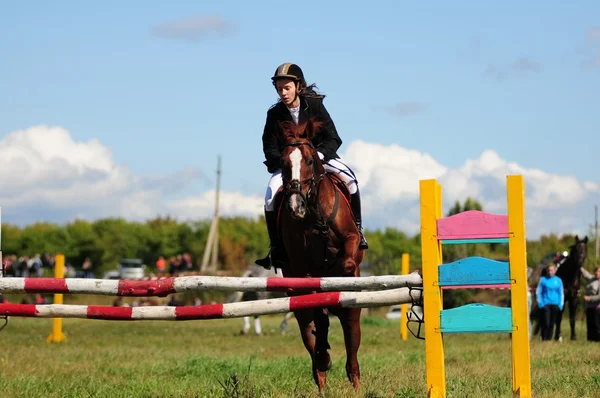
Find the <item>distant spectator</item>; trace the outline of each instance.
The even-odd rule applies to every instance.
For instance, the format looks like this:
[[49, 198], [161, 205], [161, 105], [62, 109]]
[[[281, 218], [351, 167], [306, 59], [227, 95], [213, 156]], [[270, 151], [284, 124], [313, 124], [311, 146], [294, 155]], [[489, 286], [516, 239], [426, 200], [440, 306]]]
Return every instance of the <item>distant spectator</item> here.
[[584, 299], [586, 306], [587, 336], [587, 340], [596, 342], [600, 341], [600, 267], [596, 267], [594, 275], [590, 273], [581, 266], [581, 270], [584, 277], [588, 282], [585, 292]]
[[158, 260], [156, 262], [157, 273], [160, 275], [160, 274], [164, 274], [166, 270], [166, 261], [164, 257], [163, 256], [159, 256]]
[[541, 309], [543, 315], [542, 332], [542, 341], [546, 341], [551, 340], [552, 334], [556, 323], [558, 312], [563, 310], [564, 302], [564, 293], [562, 280], [555, 275], [557, 267], [553, 264], [549, 264], [547, 268], [547, 275], [542, 277], [539, 282], [536, 292], [536, 296], [539, 308]]
[[184, 306], [184, 303], [178, 300], [177, 301], [176, 295], [171, 295], [168, 303], [166, 304], [169, 306]]
[[177, 259], [173, 256], [172, 255], [169, 259], [169, 274], [173, 275], [177, 274], [179, 270], [178, 267], [176, 260]]
[[185, 264], [185, 270], [190, 271], [191, 271], [193, 267], [192, 260], [191, 256], [189, 252], [185, 252], [187, 253], [183, 254], [183, 260]]
[[19, 257], [19, 258], [15, 267], [15, 276], [18, 277], [29, 277], [28, 265], [27, 264], [29, 259], [27, 255]]
[[94, 275], [92, 271], [92, 263], [89, 257], [86, 257], [82, 265], [83, 277], [86, 278], [94, 278]]

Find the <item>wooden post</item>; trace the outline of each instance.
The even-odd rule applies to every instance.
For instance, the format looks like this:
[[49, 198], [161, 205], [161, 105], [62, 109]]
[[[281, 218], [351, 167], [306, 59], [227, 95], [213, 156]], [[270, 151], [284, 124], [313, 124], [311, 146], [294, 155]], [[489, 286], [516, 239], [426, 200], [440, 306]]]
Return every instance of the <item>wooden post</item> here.
[[[204, 252], [200, 272], [204, 273], [209, 270], [213, 272], [216, 271], [217, 266], [219, 242], [219, 232], [218, 228], [219, 218], [220, 183], [221, 173], [221, 158], [219, 154], [218, 158], [217, 179], [216, 187], [215, 210]], [[210, 260], [210, 267], [209, 264], [209, 258]]]
[[0, 278], [4, 276], [4, 271], [5, 273], [3, 260], [2, 253], [2, 249], [1, 230], [1, 207], [0, 210]]
[[[401, 339], [406, 342], [408, 338], [408, 329], [407, 325], [408, 317], [407, 319], [408, 311], [408, 304], [402, 304], [401, 308], [400, 329]], [[406, 276], [409, 272], [409, 253], [403, 253], [401, 259], [401, 274]]]
[[512, 321], [514, 330], [512, 334], [512, 378], [513, 396], [524, 398], [531, 398], [531, 392], [529, 321], [529, 315], [527, 299], [527, 269], [525, 214], [525, 187], [522, 175], [507, 176], [507, 191], [509, 234], [509, 255], [510, 277], [512, 281], [511, 294]]
[[427, 392], [429, 398], [446, 398], [443, 338], [440, 323], [440, 313], [443, 308], [442, 293], [439, 283], [439, 275], [438, 268], [442, 261], [442, 244], [437, 238], [437, 219], [442, 218], [442, 188], [435, 179], [420, 180], [420, 201], [421, 235], [422, 259], [424, 315], [425, 331], [426, 367]]
[[[53, 318], [53, 328], [51, 334], [47, 337], [46, 342], [51, 343], [57, 343], [61, 342], [66, 339], [65, 335], [63, 334], [62, 327], [62, 318]], [[64, 278], [64, 274], [65, 258], [63, 254], [57, 254], [55, 260], [55, 278]], [[54, 304], [63, 304], [63, 294], [54, 294]]]

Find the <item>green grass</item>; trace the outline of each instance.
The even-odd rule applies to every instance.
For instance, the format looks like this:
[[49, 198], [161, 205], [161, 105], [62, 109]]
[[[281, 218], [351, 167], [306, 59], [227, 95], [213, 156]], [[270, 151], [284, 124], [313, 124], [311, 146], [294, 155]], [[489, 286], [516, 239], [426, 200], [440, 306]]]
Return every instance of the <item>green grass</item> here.
[[[317, 397], [317, 390], [312, 380], [309, 358], [302, 345], [295, 320], [290, 321], [287, 334], [282, 336], [278, 331], [282, 316], [261, 317], [265, 336], [239, 336], [242, 319], [177, 322], [113, 322], [90, 320], [63, 320], [67, 341], [59, 344], [48, 344], [44, 341], [51, 329], [51, 320], [14, 318], [0, 334], [0, 396], [7, 397]], [[362, 390], [355, 394], [345, 376], [345, 354], [341, 329], [336, 319], [331, 320], [330, 339], [333, 367], [328, 375], [326, 397], [426, 397], [424, 342], [411, 337], [407, 343], [400, 340], [398, 323], [373, 316], [363, 318], [363, 336], [359, 356], [361, 366]], [[511, 397], [510, 341], [507, 335], [459, 335], [445, 337], [447, 389], [448, 397]], [[575, 342], [567, 341], [561, 344], [533, 341], [531, 350], [534, 397], [600, 397], [600, 345], [588, 343], [581, 339]], [[583, 337], [584, 325], [579, 323], [579, 333]]]

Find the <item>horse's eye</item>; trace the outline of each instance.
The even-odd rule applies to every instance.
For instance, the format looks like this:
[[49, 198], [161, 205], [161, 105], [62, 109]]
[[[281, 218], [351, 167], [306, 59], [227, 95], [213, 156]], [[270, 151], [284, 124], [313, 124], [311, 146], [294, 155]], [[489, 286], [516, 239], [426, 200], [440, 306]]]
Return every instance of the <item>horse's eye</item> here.
[[307, 164], [310, 168], [313, 164], [313, 161], [314, 160], [310, 159], [307, 161]]

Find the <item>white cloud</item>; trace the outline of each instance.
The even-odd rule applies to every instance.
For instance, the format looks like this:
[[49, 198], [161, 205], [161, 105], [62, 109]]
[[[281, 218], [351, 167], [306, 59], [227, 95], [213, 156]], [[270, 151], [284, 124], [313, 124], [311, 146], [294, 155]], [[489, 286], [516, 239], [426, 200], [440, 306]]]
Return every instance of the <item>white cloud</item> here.
[[[255, 217], [263, 213], [264, 198], [256, 196], [247, 196], [237, 192], [221, 192], [219, 200], [219, 210], [220, 214], [236, 215], [250, 217]], [[167, 208], [171, 210], [170, 213], [187, 218], [210, 218], [214, 213], [215, 196], [216, 190], [211, 190], [198, 197], [191, 197], [167, 203]]]
[[[215, 192], [211, 190], [197, 195], [174, 195], [178, 190], [183, 191], [190, 180], [207, 179], [200, 170], [187, 169], [168, 175], [149, 178], [135, 175], [126, 166], [115, 164], [110, 149], [95, 140], [84, 142], [74, 140], [66, 129], [41, 125], [7, 134], [0, 141], [0, 201], [6, 222], [25, 224], [41, 220], [62, 222], [79, 218], [91, 219], [120, 216], [132, 220], [143, 220], [161, 215], [169, 215], [182, 219], [211, 218], [214, 210]], [[449, 168], [427, 154], [395, 144], [387, 146], [363, 141], [353, 141], [341, 155], [357, 174], [363, 197], [363, 219], [368, 228], [395, 227], [412, 234], [419, 231], [419, 179], [437, 178], [443, 187], [444, 211], [456, 200], [463, 201], [469, 196], [481, 202], [485, 210], [498, 213], [506, 213], [506, 174], [523, 174], [526, 183], [527, 231], [532, 239], [544, 233], [586, 233], [593, 205], [600, 200], [600, 183], [591, 181], [581, 181], [573, 176], [551, 174], [538, 169], [529, 169], [501, 158], [496, 152], [487, 149], [477, 159], [468, 159], [458, 168]], [[220, 198], [220, 213], [227, 216], [234, 215], [256, 217], [263, 213], [263, 197], [224, 191]]]
[[156, 36], [171, 39], [178, 39], [190, 41], [197, 41], [214, 35], [223, 36], [229, 35], [235, 31], [235, 26], [230, 22], [225, 20], [218, 14], [211, 14], [209, 15], [204, 15], [182, 18], [176, 21], [166, 22], [156, 26], [152, 30], [152, 34]]
[[[118, 216], [134, 220], [142, 220], [154, 217], [160, 214], [191, 218], [211, 217], [215, 194], [206, 193], [202, 197], [172, 201], [168, 196], [183, 188], [192, 180], [205, 178], [201, 171], [190, 169], [179, 171], [172, 175], [143, 178], [135, 175], [125, 166], [115, 164], [110, 149], [95, 140], [76, 142], [65, 128], [40, 125], [7, 134], [0, 142], [0, 205], [4, 208], [4, 221], [25, 224], [41, 220], [61, 222], [76, 218], [93, 219], [101, 217]], [[258, 197], [245, 198], [241, 194], [224, 192], [221, 201], [222, 214], [259, 215], [263, 208], [257, 209], [256, 203], [263, 201]]]
[[512, 64], [504, 66], [500, 66], [493, 64], [489, 64], [484, 72], [485, 75], [492, 77], [500, 81], [511, 78], [523, 77], [533, 73], [540, 73], [543, 69], [541, 64], [526, 57], [522, 57], [515, 60]]
[[592, 27], [587, 30], [586, 35], [587, 49], [591, 53], [590, 58], [584, 61], [584, 65], [589, 67], [600, 68], [600, 27]]
[[453, 169], [444, 166], [428, 155], [396, 145], [387, 146], [355, 140], [341, 156], [356, 171], [364, 198], [364, 224], [371, 227], [392, 226], [403, 227], [406, 232], [415, 233], [419, 231], [419, 179], [437, 178], [443, 188], [444, 212], [455, 200], [464, 201], [468, 196], [482, 202], [485, 210], [502, 214], [506, 212], [506, 175], [523, 174], [526, 185], [526, 213], [528, 235], [535, 237], [547, 232], [566, 233], [587, 233], [587, 223], [594, 203], [600, 199], [600, 187], [598, 183], [589, 181], [580, 181], [573, 176], [550, 174], [538, 169], [529, 169], [503, 159], [494, 151], [486, 150], [476, 159], [468, 159], [460, 167]]

